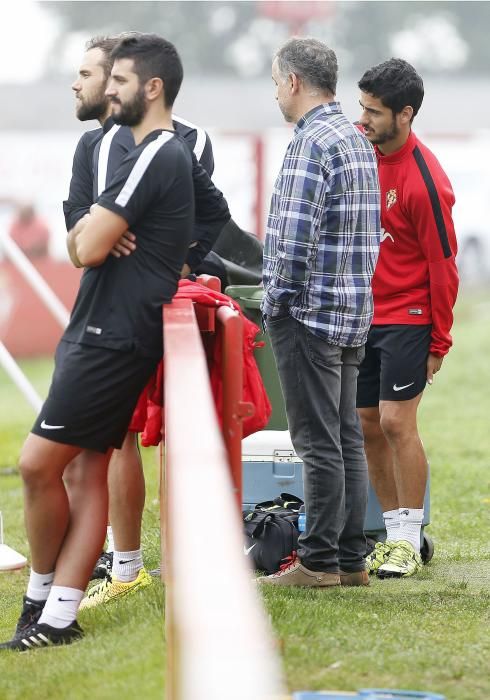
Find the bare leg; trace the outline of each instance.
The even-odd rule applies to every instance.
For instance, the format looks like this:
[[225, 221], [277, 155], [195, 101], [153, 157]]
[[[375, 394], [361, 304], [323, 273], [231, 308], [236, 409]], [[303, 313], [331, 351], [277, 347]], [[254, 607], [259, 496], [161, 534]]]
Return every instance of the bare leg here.
[[399, 505], [396, 482], [395, 482], [392, 450], [382, 430], [380, 423], [380, 413], [378, 407], [358, 409], [360, 415], [364, 437], [364, 444], [368, 466], [370, 480], [381, 506], [383, 512], [398, 509]]
[[84, 590], [92, 573], [94, 565], [102, 549], [106, 531], [108, 506], [107, 472], [110, 454], [103, 454], [85, 450], [66, 469], [66, 480], [70, 501], [70, 522], [56, 566], [55, 584]]
[[43, 574], [54, 571], [57, 559], [67, 531], [69, 520], [69, 503], [62, 477], [66, 465], [80, 452], [80, 448], [53, 442], [30, 433], [22, 449], [19, 465], [24, 484], [24, 496], [25, 524], [31, 552], [31, 565], [35, 572]]
[[120, 450], [114, 450], [109, 467], [108, 481], [109, 485], [109, 518], [113, 531], [115, 546], [116, 551], [132, 551], [140, 549], [142, 518], [145, 500], [145, 483], [143, 469], [137, 443], [137, 434], [129, 431]]
[[417, 409], [423, 394], [419, 395], [413, 399], [399, 402], [381, 401], [379, 407], [381, 428], [392, 451], [395, 480], [399, 506], [403, 507], [419, 509], [423, 507], [427, 478], [427, 459], [417, 430]]

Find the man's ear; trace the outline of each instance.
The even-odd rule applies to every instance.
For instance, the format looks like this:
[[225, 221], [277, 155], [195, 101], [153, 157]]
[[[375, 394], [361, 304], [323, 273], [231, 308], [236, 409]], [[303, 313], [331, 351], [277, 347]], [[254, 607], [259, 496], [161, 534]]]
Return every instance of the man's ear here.
[[145, 97], [149, 100], [153, 101], [160, 98], [164, 89], [164, 85], [162, 79], [157, 77], [155, 77], [148, 80], [145, 85]]
[[413, 107], [409, 105], [406, 105], [401, 111], [398, 115], [400, 125], [406, 125], [410, 123], [413, 117]]
[[294, 73], [290, 73], [288, 76], [288, 83], [291, 94], [295, 94], [298, 92], [301, 82], [300, 78]]

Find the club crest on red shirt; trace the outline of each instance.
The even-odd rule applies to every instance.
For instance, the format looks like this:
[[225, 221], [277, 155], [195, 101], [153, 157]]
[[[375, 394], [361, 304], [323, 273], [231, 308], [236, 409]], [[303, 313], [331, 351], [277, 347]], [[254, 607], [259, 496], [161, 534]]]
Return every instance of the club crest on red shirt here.
[[386, 207], [388, 211], [397, 201], [397, 194], [396, 189], [390, 189], [386, 194]]

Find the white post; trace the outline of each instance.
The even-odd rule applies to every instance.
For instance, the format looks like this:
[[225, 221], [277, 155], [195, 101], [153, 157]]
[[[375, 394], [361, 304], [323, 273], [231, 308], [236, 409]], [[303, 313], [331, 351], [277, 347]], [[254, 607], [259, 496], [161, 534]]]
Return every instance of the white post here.
[[[0, 230], [0, 246], [4, 251], [7, 257], [23, 276], [51, 312], [63, 329], [68, 325], [70, 314], [34, 266], [7, 233]], [[0, 341], [0, 364], [24, 395], [35, 411], [39, 412], [42, 405], [42, 400], [16, 363], [14, 359], [4, 345]]]
[[3, 540], [3, 521], [2, 514], [0, 511], [0, 571], [5, 571], [17, 569], [24, 567], [28, 560], [22, 555], [5, 544]]
[[59, 323], [63, 329], [68, 325], [70, 314], [34, 266], [7, 233], [0, 231], [0, 243], [6, 255], [38, 295]]
[[18, 388], [24, 395], [27, 400], [34, 409], [36, 413], [39, 413], [43, 402], [35, 390], [16, 363], [14, 359], [7, 350], [3, 343], [0, 342], [0, 365], [2, 366]]
[[[249, 562], [243, 551], [243, 525], [234, 494], [225, 448], [216, 417], [202, 342], [192, 305], [173, 302], [164, 309], [165, 379], [165, 465], [164, 486], [167, 501], [164, 521], [167, 655], [166, 697], [171, 700], [249, 700], [252, 696], [257, 700], [278, 700], [284, 697], [279, 658], [273, 640], [267, 614], [264, 610]], [[210, 575], [210, 567], [196, 566], [189, 575], [189, 552], [198, 557], [209, 549], [209, 533], [212, 533], [214, 551], [219, 552], [219, 572]], [[212, 493], [212, 505], [206, 509], [206, 527], [202, 527], [199, 514], [202, 495], [206, 490]], [[199, 425], [199, 440], [188, 438], [187, 425]], [[192, 392], [200, 399], [190, 402], [181, 399]]]

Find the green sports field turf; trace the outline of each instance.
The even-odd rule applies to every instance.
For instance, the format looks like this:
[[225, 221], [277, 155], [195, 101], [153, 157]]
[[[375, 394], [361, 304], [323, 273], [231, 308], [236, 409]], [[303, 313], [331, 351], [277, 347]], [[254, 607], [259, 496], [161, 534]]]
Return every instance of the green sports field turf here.
[[[490, 606], [490, 489], [489, 485], [490, 449], [490, 370], [487, 353], [490, 342], [490, 301], [487, 293], [464, 296], [458, 306], [454, 335], [455, 346], [422, 402], [420, 414], [421, 432], [431, 465], [431, 524], [427, 531], [435, 541], [435, 557], [420, 577], [399, 581], [374, 581], [369, 589], [320, 591], [302, 590], [266, 590], [263, 597], [276, 633], [289, 689], [334, 689], [352, 691], [362, 687], [402, 687], [443, 693], [450, 700], [489, 700], [490, 682], [488, 673]], [[151, 700], [164, 697], [163, 589], [159, 583], [108, 609], [87, 611], [79, 616], [87, 637], [78, 644], [62, 649], [47, 649], [32, 654], [0, 656], [0, 700], [34, 698], [107, 700], [137, 697]], [[15, 471], [16, 455], [34, 417], [0, 370], [0, 509], [4, 512], [6, 542], [23, 553], [28, 553], [22, 521], [20, 480]], [[157, 566], [159, 556], [157, 483], [158, 475], [154, 449], [144, 451], [148, 488], [144, 538], [147, 566]], [[15, 622], [26, 579], [26, 572], [0, 574], [0, 638], [7, 638]], [[22, 364], [42, 393], [46, 389], [51, 365], [49, 360]], [[246, 679], [253, 698], [253, 679]], [[193, 563], [206, 566], [206, 560]]]

